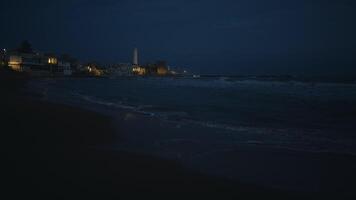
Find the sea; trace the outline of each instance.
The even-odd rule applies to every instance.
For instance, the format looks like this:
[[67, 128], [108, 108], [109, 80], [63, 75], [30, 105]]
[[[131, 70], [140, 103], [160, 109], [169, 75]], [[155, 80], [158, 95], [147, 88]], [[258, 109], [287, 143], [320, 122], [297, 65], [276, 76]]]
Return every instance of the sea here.
[[172, 121], [184, 124], [191, 123], [211, 128], [234, 132], [261, 136], [254, 142], [266, 145], [275, 145], [307, 150], [340, 152], [356, 154], [356, 83], [350, 82], [344, 83], [285, 80], [278, 78], [258, 78], [210, 77], [194, 78], [188, 77], [168, 78], [142, 77], [112, 78], [75, 78], [34, 80], [28, 85], [31, 90], [41, 94], [45, 100], [59, 103], [94, 108], [108, 107], [112, 110], [129, 110], [135, 113], [141, 114], [167, 121]]
[[[144, 130], [145, 134], [135, 131], [139, 125], [128, 121], [131, 127], [125, 127], [122, 122], [118, 123], [117, 131], [126, 130], [124, 140], [117, 142], [116, 149], [144, 153], [178, 161], [185, 165], [209, 171], [219, 172], [219, 167], [210, 170], [208, 165], [201, 164], [211, 162], [209, 155], [233, 150], [240, 147], [284, 149], [305, 152], [326, 152], [340, 154], [356, 155], [356, 81], [330, 81], [307, 79], [298, 79], [277, 76], [265, 77], [195, 76], [197, 77], [129, 77], [107, 78], [64, 78], [32, 80], [27, 87], [31, 90], [39, 93], [43, 100], [75, 106], [93, 110], [116, 117], [115, 113], [131, 113], [127, 118], [133, 115], [141, 116], [152, 123], [146, 123]], [[164, 128], [174, 126], [174, 130]]]

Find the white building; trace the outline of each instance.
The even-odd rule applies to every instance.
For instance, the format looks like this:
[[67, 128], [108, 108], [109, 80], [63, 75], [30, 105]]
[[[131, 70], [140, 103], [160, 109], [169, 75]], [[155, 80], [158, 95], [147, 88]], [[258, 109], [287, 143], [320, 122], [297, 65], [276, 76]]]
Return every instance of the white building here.
[[113, 65], [108, 68], [108, 70], [107, 70], [110, 76], [131, 76], [133, 71], [133, 67], [132, 64], [128, 63], [121, 63], [119, 64]]
[[17, 51], [13, 51], [8, 53], [8, 66], [15, 71], [26, 72], [34, 76], [50, 76], [54, 75], [59, 76], [68, 76], [72, 74], [71, 69], [70, 63], [58, 60], [56, 56], [49, 55], [45, 55], [38, 53], [22, 53]]
[[66, 76], [71, 76], [72, 74], [71, 64], [68, 62], [63, 61], [59, 61], [58, 63], [58, 67], [62, 70], [63, 70], [63, 75]]
[[138, 50], [136, 47], [133, 52], [133, 63], [132, 64], [137, 66], [138, 65], [139, 65]]

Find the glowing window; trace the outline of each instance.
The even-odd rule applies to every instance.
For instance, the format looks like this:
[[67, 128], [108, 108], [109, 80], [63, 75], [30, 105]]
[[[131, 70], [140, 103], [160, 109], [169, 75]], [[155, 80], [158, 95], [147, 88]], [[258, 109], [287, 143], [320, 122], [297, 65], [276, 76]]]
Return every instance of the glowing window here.
[[55, 58], [48, 58], [48, 63], [51, 64], [57, 64], [57, 59]]

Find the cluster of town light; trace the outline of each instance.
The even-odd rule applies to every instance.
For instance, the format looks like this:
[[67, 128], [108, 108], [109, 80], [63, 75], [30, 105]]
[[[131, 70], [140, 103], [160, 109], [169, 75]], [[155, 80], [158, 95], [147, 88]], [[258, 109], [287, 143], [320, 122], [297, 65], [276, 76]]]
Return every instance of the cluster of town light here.
[[57, 59], [55, 58], [48, 58], [48, 63], [51, 64], [57, 64]]
[[20, 66], [22, 62], [22, 58], [19, 56], [11, 56], [8, 63], [9, 67], [12, 67], [10, 68], [16, 71], [21, 71], [21, 66]]
[[134, 67], [133, 67], [132, 71], [137, 74], [140, 75], [145, 75], [146, 71], [146, 69], [142, 67], [136, 66]]

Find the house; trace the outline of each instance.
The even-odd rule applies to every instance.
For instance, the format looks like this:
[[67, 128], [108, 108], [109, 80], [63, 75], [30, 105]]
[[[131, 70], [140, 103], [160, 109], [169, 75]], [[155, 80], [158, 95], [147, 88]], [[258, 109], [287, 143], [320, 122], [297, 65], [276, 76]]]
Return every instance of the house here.
[[168, 74], [168, 70], [167, 63], [164, 61], [157, 61], [156, 65], [157, 69], [157, 75], [162, 76], [166, 76]]
[[59, 61], [58, 64], [58, 68], [61, 68], [59, 69], [64, 70], [60, 72], [63, 73], [64, 76], [71, 76], [72, 74], [71, 63], [69, 62], [63, 61]]
[[143, 66], [134, 65], [133, 69], [133, 73], [136, 75], [142, 75], [159, 76], [164, 76], [168, 75], [168, 69], [167, 65], [165, 61], [157, 61], [155, 64], [149, 63]]
[[100, 77], [105, 75], [105, 68], [101, 65], [96, 62], [92, 62], [85, 64], [84, 71], [85, 74], [91, 76]]
[[121, 64], [117, 64], [110, 66], [107, 70], [107, 71], [110, 76], [131, 76], [133, 72], [133, 68], [132, 64], [128, 63], [119, 63]]
[[147, 74], [147, 68], [143, 66], [135, 65], [131, 66], [133, 67], [132, 71], [134, 75], [138, 75], [142, 76]]
[[55, 55], [51, 54], [44, 54], [32, 52], [26, 52], [26, 53], [16, 50], [8, 52], [7, 57], [8, 55], [8, 66], [15, 71], [26, 72], [34, 76], [69, 76], [72, 74], [71, 67], [69, 62], [62, 61], [58, 59]]

